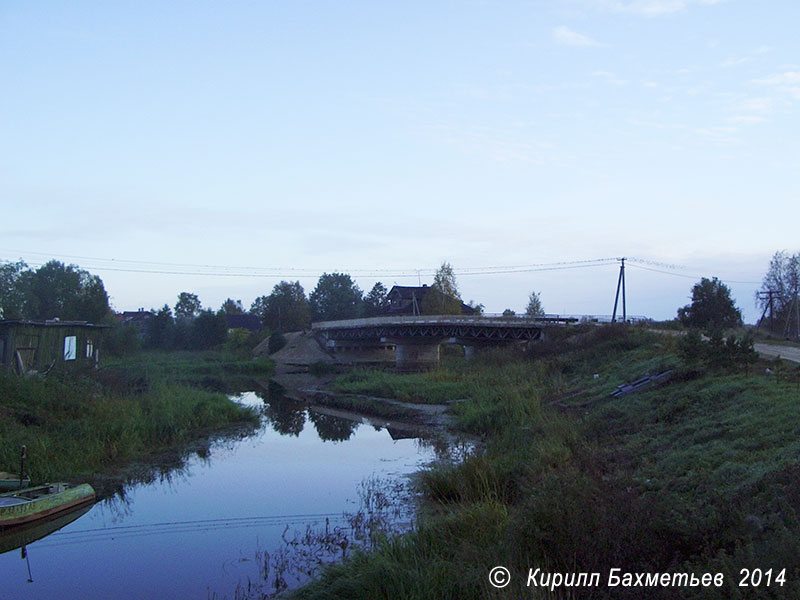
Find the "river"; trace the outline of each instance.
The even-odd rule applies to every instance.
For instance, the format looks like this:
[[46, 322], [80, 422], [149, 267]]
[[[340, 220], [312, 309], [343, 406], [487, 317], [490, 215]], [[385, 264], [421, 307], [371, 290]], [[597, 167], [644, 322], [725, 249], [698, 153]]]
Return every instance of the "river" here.
[[361, 510], [362, 516], [379, 515], [398, 528], [410, 521], [409, 503], [401, 500], [407, 493], [407, 476], [435, 458], [434, 445], [366, 420], [350, 420], [280, 398], [249, 392], [235, 397], [238, 401], [259, 407], [264, 416], [261, 428], [247, 435], [225, 436], [183, 459], [179, 469], [158, 468], [148, 478], [152, 482], [126, 485], [119, 493], [98, 503], [77, 520], [24, 548], [0, 554], [0, 600], [71, 598], [100, 599], [185, 598], [200, 599], [247, 598], [246, 589], [270, 592], [285, 584], [292, 588], [308, 578], [303, 571], [314, 566], [317, 556], [330, 560], [352, 549], [353, 525], [362, 521], [351, 517]]

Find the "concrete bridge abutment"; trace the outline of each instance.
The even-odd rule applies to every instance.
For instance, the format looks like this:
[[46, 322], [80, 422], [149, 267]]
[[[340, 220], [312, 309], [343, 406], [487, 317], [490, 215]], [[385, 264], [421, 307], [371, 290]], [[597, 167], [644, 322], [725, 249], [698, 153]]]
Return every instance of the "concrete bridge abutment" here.
[[412, 340], [395, 339], [390, 342], [395, 345], [395, 364], [398, 369], [403, 370], [413, 370], [436, 367], [439, 363], [440, 357], [440, 340]]

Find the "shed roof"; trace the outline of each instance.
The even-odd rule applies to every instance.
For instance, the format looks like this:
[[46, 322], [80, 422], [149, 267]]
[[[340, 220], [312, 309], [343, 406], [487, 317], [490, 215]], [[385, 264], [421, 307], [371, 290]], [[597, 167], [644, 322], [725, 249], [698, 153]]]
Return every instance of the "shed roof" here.
[[46, 327], [75, 327], [98, 328], [107, 328], [111, 327], [110, 325], [100, 324], [94, 324], [84, 321], [64, 321], [57, 319], [41, 321], [18, 319], [14, 319], [6, 320], [0, 319], [0, 327], [18, 325], [23, 326]]
[[388, 293], [387, 296], [396, 296], [403, 299], [410, 299], [415, 296], [419, 301], [431, 288], [426, 285], [420, 286], [402, 286], [394, 285]]

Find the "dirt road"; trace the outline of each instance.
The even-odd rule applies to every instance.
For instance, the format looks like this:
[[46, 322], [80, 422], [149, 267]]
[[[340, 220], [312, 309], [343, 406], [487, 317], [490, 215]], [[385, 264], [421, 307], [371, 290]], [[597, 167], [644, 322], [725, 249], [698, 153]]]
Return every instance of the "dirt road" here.
[[[760, 354], [767, 357], [775, 357], [780, 356], [780, 358], [794, 362], [800, 363], [800, 347], [777, 344], [759, 343], [754, 343], [754, 349]], [[684, 331], [652, 329], [653, 332], [666, 335], [681, 336], [687, 333]], [[708, 339], [705, 335], [704, 339]]]
[[800, 363], [800, 347], [761, 343], [755, 343], [754, 347], [756, 351], [765, 356], [774, 357], [779, 356], [783, 359], [795, 362]]

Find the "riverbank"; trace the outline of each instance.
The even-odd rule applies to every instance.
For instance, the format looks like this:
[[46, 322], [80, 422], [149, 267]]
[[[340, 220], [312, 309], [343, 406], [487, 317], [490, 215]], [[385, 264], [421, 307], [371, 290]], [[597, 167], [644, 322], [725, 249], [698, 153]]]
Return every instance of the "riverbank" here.
[[130, 465], [201, 440], [213, 431], [239, 426], [258, 427], [258, 412], [230, 400], [224, 392], [231, 388], [235, 389], [256, 376], [268, 378], [272, 368], [270, 361], [239, 361], [220, 353], [145, 352], [125, 360], [111, 361], [100, 370], [78, 376], [55, 375], [22, 378], [6, 373], [0, 374], [0, 464], [9, 471], [18, 469], [21, 445], [27, 448], [27, 469], [34, 482], [58, 480], [100, 482], [102, 488], [113, 487], [111, 479], [130, 477]]
[[[800, 597], [800, 517], [798, 513], [800, 453], [800, 373], [788, 363], [739, 359], [688, 362], [678, 340], [627, 327], [580, 328], [552, 337], [525, 357], [490, 351], [473, 363], [455, 361], [429, 373], [404, 375], [361, 370], [332, 382], [333, 389], [421, 403], [448, 400], [455, 428], [482, 437], [481, 450], [458, 464], [441, 464], [423, 472], [419, 479], [425, 503], [415, 530], [329, 568], [312, 584], [293, 593], [293, 598], [640, 598], [641, 589], [606, 586], [606, 577], [612, 567], [628, 572], [723, 573], [722, 588], [648, 587], [648, 598]], [[603, 573], [601, 585], [581, 588], [558, 587], [552, 595], [526, 586], [528, 568], [556, 573]], [[744, 589], [738, 586], [743, 568], [784, 572], [783, 585]], [[667, 383], [611, 398], [618, 385], [671, 370]], [[511, 584], [501, 590], [489, 585], [489, 569], [504, 564], [512, 573]]]
[[438, 449], [396, 429], [389, 430], [359, 416], [332, 409], [322, 412], [284, 398], [274, 388], [230, 395], [236, 403], [255, 407], [261, 418], [261, 426], [236, 436], [236, 429], [216, 429], [213, 435], [191, 440], [176, 447], [177, 464], [170, 453], [151, 453], [110, 471], [114, 474], [125, 473], [131, 480], [119, 493], [94, 505], [88, 513], [58, 532], [26, 547], [34, 582], [30, 584], [26, 560], [20, 560], [20, 550], [0, 554], [0, 577], [4, 586], [3, 598], [57, 598], [67, 589], [87, 600], [161, 598], [233, 599], [264, 598], [277, 591], [305, 583], [320, 560], [337, 560], [377, 529], [397, 531], [408, 523], [406, 496], [407, 477], [436, 456]]

